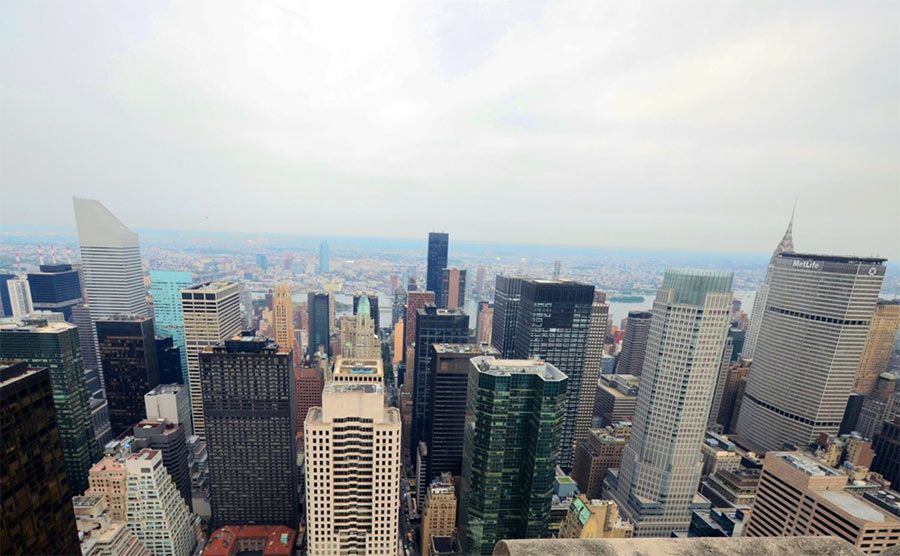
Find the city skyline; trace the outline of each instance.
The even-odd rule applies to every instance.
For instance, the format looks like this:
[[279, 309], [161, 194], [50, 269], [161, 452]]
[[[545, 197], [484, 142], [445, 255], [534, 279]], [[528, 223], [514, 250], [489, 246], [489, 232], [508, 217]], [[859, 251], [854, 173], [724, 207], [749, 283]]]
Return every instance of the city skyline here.
[[[59, 5], [51, 11], [20, 3], [3, 5], [3, 51], [30, 54], [0, 58], [8, 86], [4, 88], [3, 187], [19, 193], [8, 223], [70, 223], [69, 194], [103, 198], [120, 218], [136, 227], [368, 234], [371, 206], [387, 221], [403, 218], [411, 236], [456, 227], [455, 240], [495, 239], [564, 244], [618, 245], [621, 239], [604, 232], [609, 228], [629, 229], [631, 246], [765, 251], [769, 234], [748, 232], [727, 213], [736, 208], [759, 229], [777, 231], [783, 224], [779, 208], [799, 196], [804, 229], [820, 231], [801, 240], [812, 251], [893, 257], [900, 249], [893, 208], [899, 205], [896, 103], [900, 82], [890, 68], [899, 53], [894, 36], [900, 9], [894, 4], [791, 4], [748, 7], [657, 4], [653, 7], [526, 3], [358, 6], [357, 25], [347, 25], [342, 11], [329, 6], [254, 5], [241, 9], [196, 5], [132, 8]], [[456, 197], [508, 208], [499, 218], [479, 219], [479, 210], [430, 213], [409, 208], [436, 205], [448, 190]], [[224, 190], [252, 194], [267, 211], [266, 219], [243, 219], [247, 195], [214, 195]], [[293, 216], [297, 206], [318, 206], [300, 221]], [[595, 219], [598, 206], [616, 207]]]

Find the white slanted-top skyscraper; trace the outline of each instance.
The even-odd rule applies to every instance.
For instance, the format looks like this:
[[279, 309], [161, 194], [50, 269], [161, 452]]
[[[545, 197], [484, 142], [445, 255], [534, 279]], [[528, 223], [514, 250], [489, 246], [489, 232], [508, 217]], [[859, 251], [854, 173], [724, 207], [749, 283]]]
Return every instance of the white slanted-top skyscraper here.
[[691, 514], [702, 469], [701, 447], [729, 324], [732, 299], [732, 274], [728, 272], [684, 269], [667, 270], [655, 299], [631, 436], [622, 456], [620, 469], [608, 472], [604, 491], [618, 503], [622, 514], [633, 523], [635, 537], [669, 536], [671, 532], [687, 532], [691, 519]]
[[106, 317], [125, 315], [149, 316], [146, 290], [139, 246], [138, 235], [128, 228], [99, 201], [74, 197], [73, 201], [82, 261], [82, 272], [91, 314], [94, 321]]

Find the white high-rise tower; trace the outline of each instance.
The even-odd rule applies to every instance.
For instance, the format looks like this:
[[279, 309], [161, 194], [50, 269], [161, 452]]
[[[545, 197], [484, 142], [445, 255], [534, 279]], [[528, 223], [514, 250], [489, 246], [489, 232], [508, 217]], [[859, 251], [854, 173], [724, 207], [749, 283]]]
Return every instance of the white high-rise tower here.
[[399, 524], [401, 425], [398, 408], [386, 407], [381, 360], [361, 361], [338, 358], [331, 379], [326, 383], [322, 395], [322, 406], [311, 408], [304, 423], [308, 552], [312, 556], [356, 554], [362, 556], [395, 556], [399, 549]]
[[73, 202], [81, 252], [84, 283], [93, 320], [120, 315], [132, 315], [149, 316], [138, 237], [97, 200], [74, 198]]
[[605, 491], [617, 501], [623, 515], [634, 524], [634, 537], [668, 536], [674, 531], [686, 532], [690, 524], [694, 498], [702, 471], [701, 447], [729, 324], [732, 299], [732, 273], [718, 271], [679, 269], [667, 271], [655, 299], [630, 440], [623, 452], [620, 469], [608, 472]]

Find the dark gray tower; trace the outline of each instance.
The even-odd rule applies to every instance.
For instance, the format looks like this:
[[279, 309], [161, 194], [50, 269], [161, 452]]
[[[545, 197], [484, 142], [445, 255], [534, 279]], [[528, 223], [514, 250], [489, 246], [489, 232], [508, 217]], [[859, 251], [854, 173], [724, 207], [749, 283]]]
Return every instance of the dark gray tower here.
[[434, 292], [437, 300], [441, 300], [442, 280], [442, 273], [443, 269], [447, 268], [448, 260], [449, 233], [431, 232], [428, 237], [427, 269], [426, 276], [426, 286], [425, 290]]
[[514, 356], [515, 328], [517, 324], [519, 304], [521, 296], [521, 287], [524, 279], [520, 278], [497, 275], [495, 283], [495, 295], [491, 342], [493, 346], [499, 350], [502, 358], [510, 358]]
[[648, 311], [630, 311], [627, 318], [625, 336], [622, 343], [622, 347], [616, 363], [616, 374], [628, 374], [636, 376], [641, 375], [650, 327], [652, 313]]

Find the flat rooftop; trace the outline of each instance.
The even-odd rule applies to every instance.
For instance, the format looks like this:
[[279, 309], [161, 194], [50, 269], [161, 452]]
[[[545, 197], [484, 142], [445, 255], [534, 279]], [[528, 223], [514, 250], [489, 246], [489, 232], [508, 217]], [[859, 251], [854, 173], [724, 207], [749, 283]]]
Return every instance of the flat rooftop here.
[[64, 321], [49, 321], [37, 319], [36, 321], [32, 321], [25, 319], [11, 319], [0, 319], [0, 330], [4, 330], [24, 333], [28, 332], [35, 333], [58, 333], [76, 328], [74, 325]]
[[535, 359], [523, 359], [519, 360], [509, 359], [498, 359], [492, 356], [473, 357], [472, 362], [480, 372], [497, 376], [511, 376], [517, 374], [527, 374], [540, 376], [544, 381], [559, 381], [566, 380], [567, 376], [551, 364]]
[[881, 523], [890, 521], [895, 522], [900, 521], [896, 517], [892, 516], [871, 503], [858, 496], [845, 491], [835, 490], [822, 490], [814, 492], [816, 495], [836, 506], [845, 512], [861, 520]]
[[769, 454], [765, 457], [778, 457], [809, 476], [816, 476], [820, 477], [829, 476], [841, 476], [840, 472], [832, 468], [820, 463], [813, 459], [795, 452], [774, 452]]
[[437, 353], [479, 354], [490, 355], [499, 355], [500, 351], [488, 344], [474, 344], [468, 343], [464, 344], [456, 343], [436, 343], [431, 345]]

